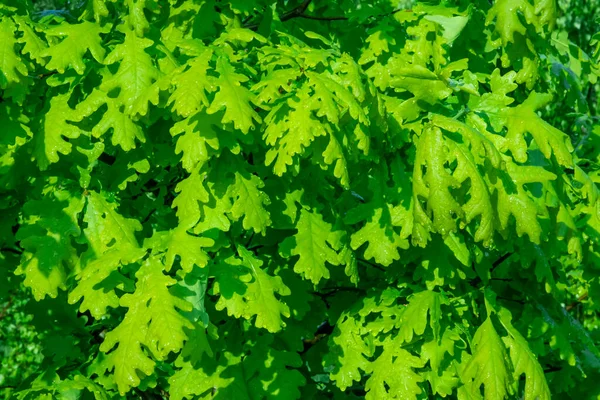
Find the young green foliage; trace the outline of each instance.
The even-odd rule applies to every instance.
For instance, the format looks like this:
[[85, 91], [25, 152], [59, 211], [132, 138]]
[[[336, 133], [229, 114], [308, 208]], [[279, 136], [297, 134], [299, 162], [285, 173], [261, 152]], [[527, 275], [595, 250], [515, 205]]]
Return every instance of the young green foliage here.
[[[4, 0], [0, 10], [0, 302], [19, 291], [32, 298], [26, 308], [41, 349], [38, 371], [20, 380], [7, 394], [21, 400], [45, 398], [296, 399], [322, 398], [413, 399], [591, 399], [600, 396], [599, 308], [600, 294], [600, 126], [596, 93], [600, 66], [600, 36], [573, 34], [552, 0], [443, 1], [205, 0], [111, 0], [57, 1], [53, 10], [38, 10], [39, 2]], [[5, 311], [0, 307], [0, 333]]]

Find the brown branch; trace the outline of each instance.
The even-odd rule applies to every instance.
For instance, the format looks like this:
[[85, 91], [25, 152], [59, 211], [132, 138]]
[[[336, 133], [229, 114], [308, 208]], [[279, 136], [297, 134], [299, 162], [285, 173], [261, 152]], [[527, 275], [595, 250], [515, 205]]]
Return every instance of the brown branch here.
[[[306, 14], [305, 13], [306, 10], [312, 1], [313, 0], [306, 0], [298, 6], [292, 10], [284, 14], [280, 19], [281, 23], [295, 18], [300, 18], [319, 21], [345, 21], [349, 20], [349, 17], [343, 16], [317, 16]], [[371, 16], [370, 18], [381, 18], [393, 15], [394, 14], [403, 10], [402, 8], [398, 8], [387, 13], [379, 14], [375, 16]], [[248, 29], [255, 30], [258, 28], [258, 24], [253, 24], [244, 26]], [[405, 11], [411, 11], [410, 9]]]
[[7, 314], [8, 316], [8, 310], [12, 304], [13, 300], [12, 296], [7, 302], [6, 304], [0, 312], [0, 320], [2, 320]]
[[578, 305], [583, 301], [587, 299], [589, 296], [588, 292], [585, 292], [585, 293], [578, 297], [577, 300], [570, 304], [565, 307], [566, 311], [569, 311], [574, 308]]
[[296, 17], [307, 19], [321, 21], [333, 21], [348, 20], [349, 18], [344, 16], [340, 16], [324, 17], [314, 16], [305, 14], [301, 14]]
[[509, 253], [511, 252], [505, 254], [500, 257], [492, 264], [492, 268], [490, 270], [490, 274], [505, 261], [513, 254], [513, 253]]
[[385, 272], [385, 269], [373, 263], [361, 258], [357, 258], [357, 261], [361, 262], [376, 269], [381, 270], [379, 271]]
[[150, 212], [141, 222], [142, 225], [146, 223], [157, 210], [155, 207], [154, 209], [150, 211]]
[[[319, 17], [315, 15], [300, 14], [296, 17], [300, 18], [311, 19], [317, 21], [346, 21], [350, 19], [350, 18], [344, 16], [326, 17]], [[397, 13], [403, 10], [403, 8], [397, 8], [387, 13], [385, 13], [371, 16], [370, 18], [383, 18], [388, 17]], [[411, 10], [405, 10], [408, 11], [413, 11]]]
[[312, 1], [313, 0], [305, 0], [298, 6], [294, 9], [283, 15], [280, 20], [283, 22], [287, 21], [287, 20], [299, 17], [304, 14], [304, 13]]
[[361, 293], [364, 294], [365, 290], [359, 288], [353, 287], [329, 287], [331, 288], [327, 288], [321, 289], [324, 291], [322, 292], [312, 292], [312, 294], [321, 297], [321, 298], [328, 297], [341, 291], [345, 291]]
[[[349, 20], [349, 17], [343, 16], [323, 16], [323, 17], [304, 14], [300, 14], [295, 16], [296, 17], [313, 20], [322, 21], [336, 21]], [[394, 14], [403, 10], [401, 7], [390, 12], [376, 15], [369, 18], [381, 18], [393, 15]], [[411, 11], [410, 9], [406, 11]]]
[[38, 79], [43, 79], [47, 78], [56, 74], [58, 74], [58, 71], [54, 70], [55, 71], [50, 71], [36, 75], [31, 75], [29, 76]]
[[[509, 252], [501, 256], [495, 261], [494, 261], [490, 270], [490, 274], [499, 266], [510, 257], [513, 253]], [[468, 282], [473, 287], [477, 287], [482, 280], [479, 276], [478, 276]], [[502, 280], [504, 279], [498, 278], [490, 278], [490, 280]]]
[[[281, 23], [291, 19], [296, 18], [302, 15], [306, 10], [312, 1], [313, 0], [305, 0], [295, 8], [283, 14], [280, 19]], [[244, 27], [251, 30], [255, 30], [258, 29], [259, 24], [256, 23], [252, 24], [247, 24], [248, 20], [246, 20], [243, 24]]]
[[304, 344], [303, 350], [300, 351], [299, 354], [303, 354], [307, 352], [311, 347], [315, 345], [321, 340], [329, 336], [334, 330], [334, 326], [330, 325], [328, 321], [326, 320], [318, 326], [313, 338], [307, 338], [303, 340], [303, 346]]

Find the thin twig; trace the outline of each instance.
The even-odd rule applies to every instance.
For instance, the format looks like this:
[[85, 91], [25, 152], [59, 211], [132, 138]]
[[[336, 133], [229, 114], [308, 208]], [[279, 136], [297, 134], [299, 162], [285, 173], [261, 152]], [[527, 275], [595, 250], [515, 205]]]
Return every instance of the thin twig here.
[[[350, 18], [346, 16], [318, 16], [306, 14], [305, 13], [306, 10], [312, 1], [313, 0], [306, 0], [301, 4], [297, 7], [290, 11], [286, 13], [279, 19], [283, 22], [296, 18], [300, 18], [319, 21], [346, 21]], [[398, 8], [387, 13], [379, 14], [375, 16], [371, 16], [371, 18], [381, 18], [385, 17], [390, 16], [396, 13], [405, 10], [402, 8]], [[258, 28], [258, 24], [244, 25], [248, 29], [254, 30]]]
[[321, 21], [336, 21], [347, 20], [350, 18], [343, 16], [322, 17], [310, 15], [305, 14], [301, 14], [296, 17], [307, 19]]
[[12, 304], [13, 300], [12, 296], [7, 302], [6, 304], [0, 312], [0, 320], [2, 320], [7, 314], [8, 316], [8, 310]]
[[37, 79], [44, 79], [54, 75], [58, 73], [58, 71], [54, 70], [55, 71], [50, 71], [35, 75], [28, 75], [29, 77]]
[[562, 370], [562, 367], [551, 367], [544, 369], [544, 373], [556, 372]]
[[497, 298], [502, 300], [515, 302], [523, 305], [526, 303], [524, 301], [510, 298], [505, 297], [497, 296]]
[[328, 297], [336, 293], [341, 291], [345, 291], [361, 293], [365, 293], [366, 292], [362, 289], [354, 287], [332, 287], [330, 288], [325, 288], [324, 287], [323, 292], [314, 292], [311, 294], [318, 296], [322, 298], [324, 297]]
[[[334, 21], [349, 20], [349, 17], [343, 16], [332, 16], [328, 17], [326, 16], [322, 17], [309, 15], [305, 14], [302, 14], [297, 16], [297, 17], [314, 20], [325, 21]], [[397, 8], [390, 12], [386, 13], [379, 14], [375, 16], [371, 16], [370, 18], [381, 18], [393, 15], [405, 9], [401, 8]], [[406, 10], [409, 11], [411, 10]]]
[[[490, 274], [499, 266], [510, 257], [513, 253], [506, 253], [498, 258], [492, 265], [492, 267], [489, 272], [490, 272]], [[477, 287], [482, 280], [482, 279], [478, 276], [468, 282], [473, 287]], [[490, 280], [494, 279], [495, 280], [501, 280], [498, 278], [490, 278]]]
[[492, 268], [490, 270], [490, 274], [499, 266], [510, 257], [513, 253], [509, 253], [511, 252], [505, 254], [500, 257], [492, 264]]
[[383, 272], [385, 272], [385, 269], [375, 264], [364, 259], [358, 258], [357, 259], [358, 261], [363, 263], [367, 265], [377, 269]]
[[565, 307], [566, 311], [569, 311], [574, 308], [578, 305], [583, 301], [587, 299], [589, 296], [588, 292], [585, 292], [585, 293], [578, 297], [577, 300], [570, 304]]
[[[280, 19], [281, 23], [291, 19], [296, 18], [302, 15], [306, 10], [312, 1], [313, 0], [305, 0], [299, 5], [295, 8], [283, 14]], [[251, 24], [246, 23], [250, 21], [246, 21], [243, 25], [246, 29], [254, 30], [258, 29], [259, 24], [255, 23]]]
[[304, 347], [302, 351], [299, 352], [299, 354], [303, 354], [309, 350], [313, 346], [321, 340], [325, 338], [333, 332], [334, 326], [330, 324], [326, 319], [324, 322], [319, 325], [315, 333], [313, 338], [307, 339], [309, 338], [303, 340]]
[[300, 16], [304, 13], [312, 1], [313, 0], [305, 0], [298, 6], [294, 9], [283, 15], [280, 20], [284, 22], [290, 19], [299, 17]]
[[156, 208], [150, 211], [150, 212], [141, 222], [142, 225], [146, 223], [150, 218], [157, 210]]

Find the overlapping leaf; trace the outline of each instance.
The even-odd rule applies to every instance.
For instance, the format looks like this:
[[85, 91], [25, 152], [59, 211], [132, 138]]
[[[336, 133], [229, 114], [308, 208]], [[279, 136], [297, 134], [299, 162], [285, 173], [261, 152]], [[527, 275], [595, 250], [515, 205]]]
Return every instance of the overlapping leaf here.
[[[133, 294], [126, 294], [120, 300], [120, 305], [129, 308], [121, 324], [108, 333], [100, 348], [104, 352], [108, 353], [102, 364], [107, 371], [112, 371], [120, 393], [126, 393], [132, 387], [137, 387], [140, 383], [139, 371], [146, 375], [152, 374], [155, 364], [154, 357], [159, 360], [163, 359], [171, 352], [177, 352], [182, 348], [187, 336], [184, 331], [184, 327], [190, 329], [194, 326], [178, 311], [191, 311], [191, 304], [171, 294], [168, 288], [174, 284], [175, 280], [163, 274], [163, 265], [156, 258], [149, 258], [136, 274], [137, 279], [136, 290]], [[146, 347], [150, 353], [144, 352]]]
[[600, 376], [600, 354], [587, 330], [596, 329], [600, 226], [594, 85], [598, 77], [597, 54], [587, 58], [573, 30], [553, 30], [557, 12], [553, 0], [503, 0], [456, 7], [418, 2], [328, 2], [220, 1], [92, 0], [65, 10], [35, 13], [31, 2], [7, 0], [0, 4], [0, 189], [2, 276], [12, 285], [21, 281], [40, 303], [30, 302], [37, 333], [46, 346], [39, 377], [23, 381], [16, 398], [166, 396], [173, 398], [381, 398], [538, 399], [595, 397]]
[[256, 315], [255, 325], [259, 328], [264, 328], [271, 332], [276, 332], [282, 329], [285, 325], [282, 317], [290, 317], [289, 308], [280, 297], [291, 295], [290, 289], [283, 283], [280, 276], [271, 276], [262, 267], [265, 263], [243, 247], [238, 245], [237, 250], [240, 258], [233, 256], [218, 261], [214, 268], [214, 272], [216, 280], [213, 293], [221, 295], [215, 307], [221, 309], [227, 308], [228, 314], [240, 318], [250, 319]]

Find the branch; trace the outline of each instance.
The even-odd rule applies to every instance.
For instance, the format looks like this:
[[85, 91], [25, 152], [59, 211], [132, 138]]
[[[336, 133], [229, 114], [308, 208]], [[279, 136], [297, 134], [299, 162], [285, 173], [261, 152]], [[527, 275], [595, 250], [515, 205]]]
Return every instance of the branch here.
[[509, 253], [511, 252], [505, 254], [500, 257], [492, 264], [492, 268], [490, 270], [490, 274], [499, 266], [510, 257], [513, 253]]
[[322, 17], [309, 15], [305, 14], [302, 14], [297, 16], [298, 17], [306, 19], [321, 21], [330, 21], [347, 20], [350, 18], [343, 16]]
[[[305, 0], [295, 8], [283, 14], [280, 19], [281, 23], [291, 19], [300, 17], [306, 10], [312, 1], [313, 0]], [[259, 24], [255, 23], [251, 24], [247, 24], [248, 20], [246, 19], [243, 24], [244, 27], [251, 30], [255, 30], [258, 29]]]
[[565, 307], [566, 311], [569, 311], [574, 308], [578, 305], [583, 301], [587, 299], [589, 295], [588, 292], [585, 292], [585, 293], [578, 297], [577, 300], [570, 304]]
[[13, 300], [13, 296], [12, 298], [11, 296], [3, 308], [0, 312], [0, 320], [2, 320], [7, 314], [8, 316], [8, 310], [12, 304]]
[[[292, 10], [284, 14], [280, 19], [281, 23], [295, 18], [300, 18], [319, 21], [346, 21], [350, 18], [346, 16], [317, 16], [305, 14], [306, 10], [312, 1], [313, 0], [306, 0], [298, 6]], [[397, 8], [390, 12], [376, 15], [369, 18], [381, 18], [389, 16], [404, 10], [403, 8]], [[248, 29], [254, 30], [258, 28], [258, 24], [253, 24], [244, 26]], [[411, 11], [410, 9], [405, 11]]]
[[[492, 267], [489, 272], [490, 272], [490, 276], [494, 270], [510, 257], [513, 253], [506, 253], [498, 258], [497, 260], [493, 262]], [[478, 276], [468, 282], [473, 287], [477, 287], [482, 280], [479, 276]], [[490, 280], [502, 280], [504, 279], [496, 278], [492, 278], [490, 277]]]
[[[296, 17], [314, 20], [323, 21], [332, 21], [349, 20], [349, 17], [343, 16], [334, 16], [328, 17], [326, 16], [322, 17], [309, 15], [305, 14], [301, 14]], [[394, 14], [403, 10], [403, 8], [397, 8], [390, 12], [376, 15], [369, 18], [381, 18], [393, 15]], [[409, 11], [411, 10], [406, 10]]]
[[562, 370], [562, 367], [558, 367], [554, 366], [555, 367], [550, 367], [544, 370], [543, 372], [546, 373], [556, 372]]
[[157, 210], [156, 208], [155, 208], [150, 211], [150, 212], [141, 222], [142, 225], [146, 223]]
[[312, 292], [312, 294], [323, 298], [324, 297], [328, 297], [340, 291], [347, 291], [360, 293], [364, 294], [365, 290], [359, 288], [353, 287], [332, 287], [330, 288], [323, 288], [324, 292]]
[[294, 9], [285, 14], [280, 18], [281, 22], [284, 22], [290, 19], [296, 18], [302, 16], [312, 1], [313, 0], [304, 0], [301, 4]]
[[523, 305], [525, 304], [525, 301], [520, 300], [516, 299], [509, 298], [507, 297], [497, 296], [497, 298], [502, 300], [515, 302], [520, 304]]
[[54, 70], [55, 71], [50, 71], [42, 73], [35, 75], [27, 75], [30, 77], [36, 79], [44, 79], [54, 75], [58, 73], [58, 71]]
[[299, 354], [303, 354], [307, 352], [310, 348], [316, 344], [321, 340], [329, 335], [333, 332], [334, 328], [330, 323], [326, 320], [318, 326], [313, 338], [309, 339], [304, 339], [303, 342], [304, 347], [302, 351], [299, 352]]
[[364, 259], [358, 258], [357, 257], [357, 261], [361, 262], [367, 265], [377, 269], [383, 272], [385, 272], [385, 269], [375, 264]]

